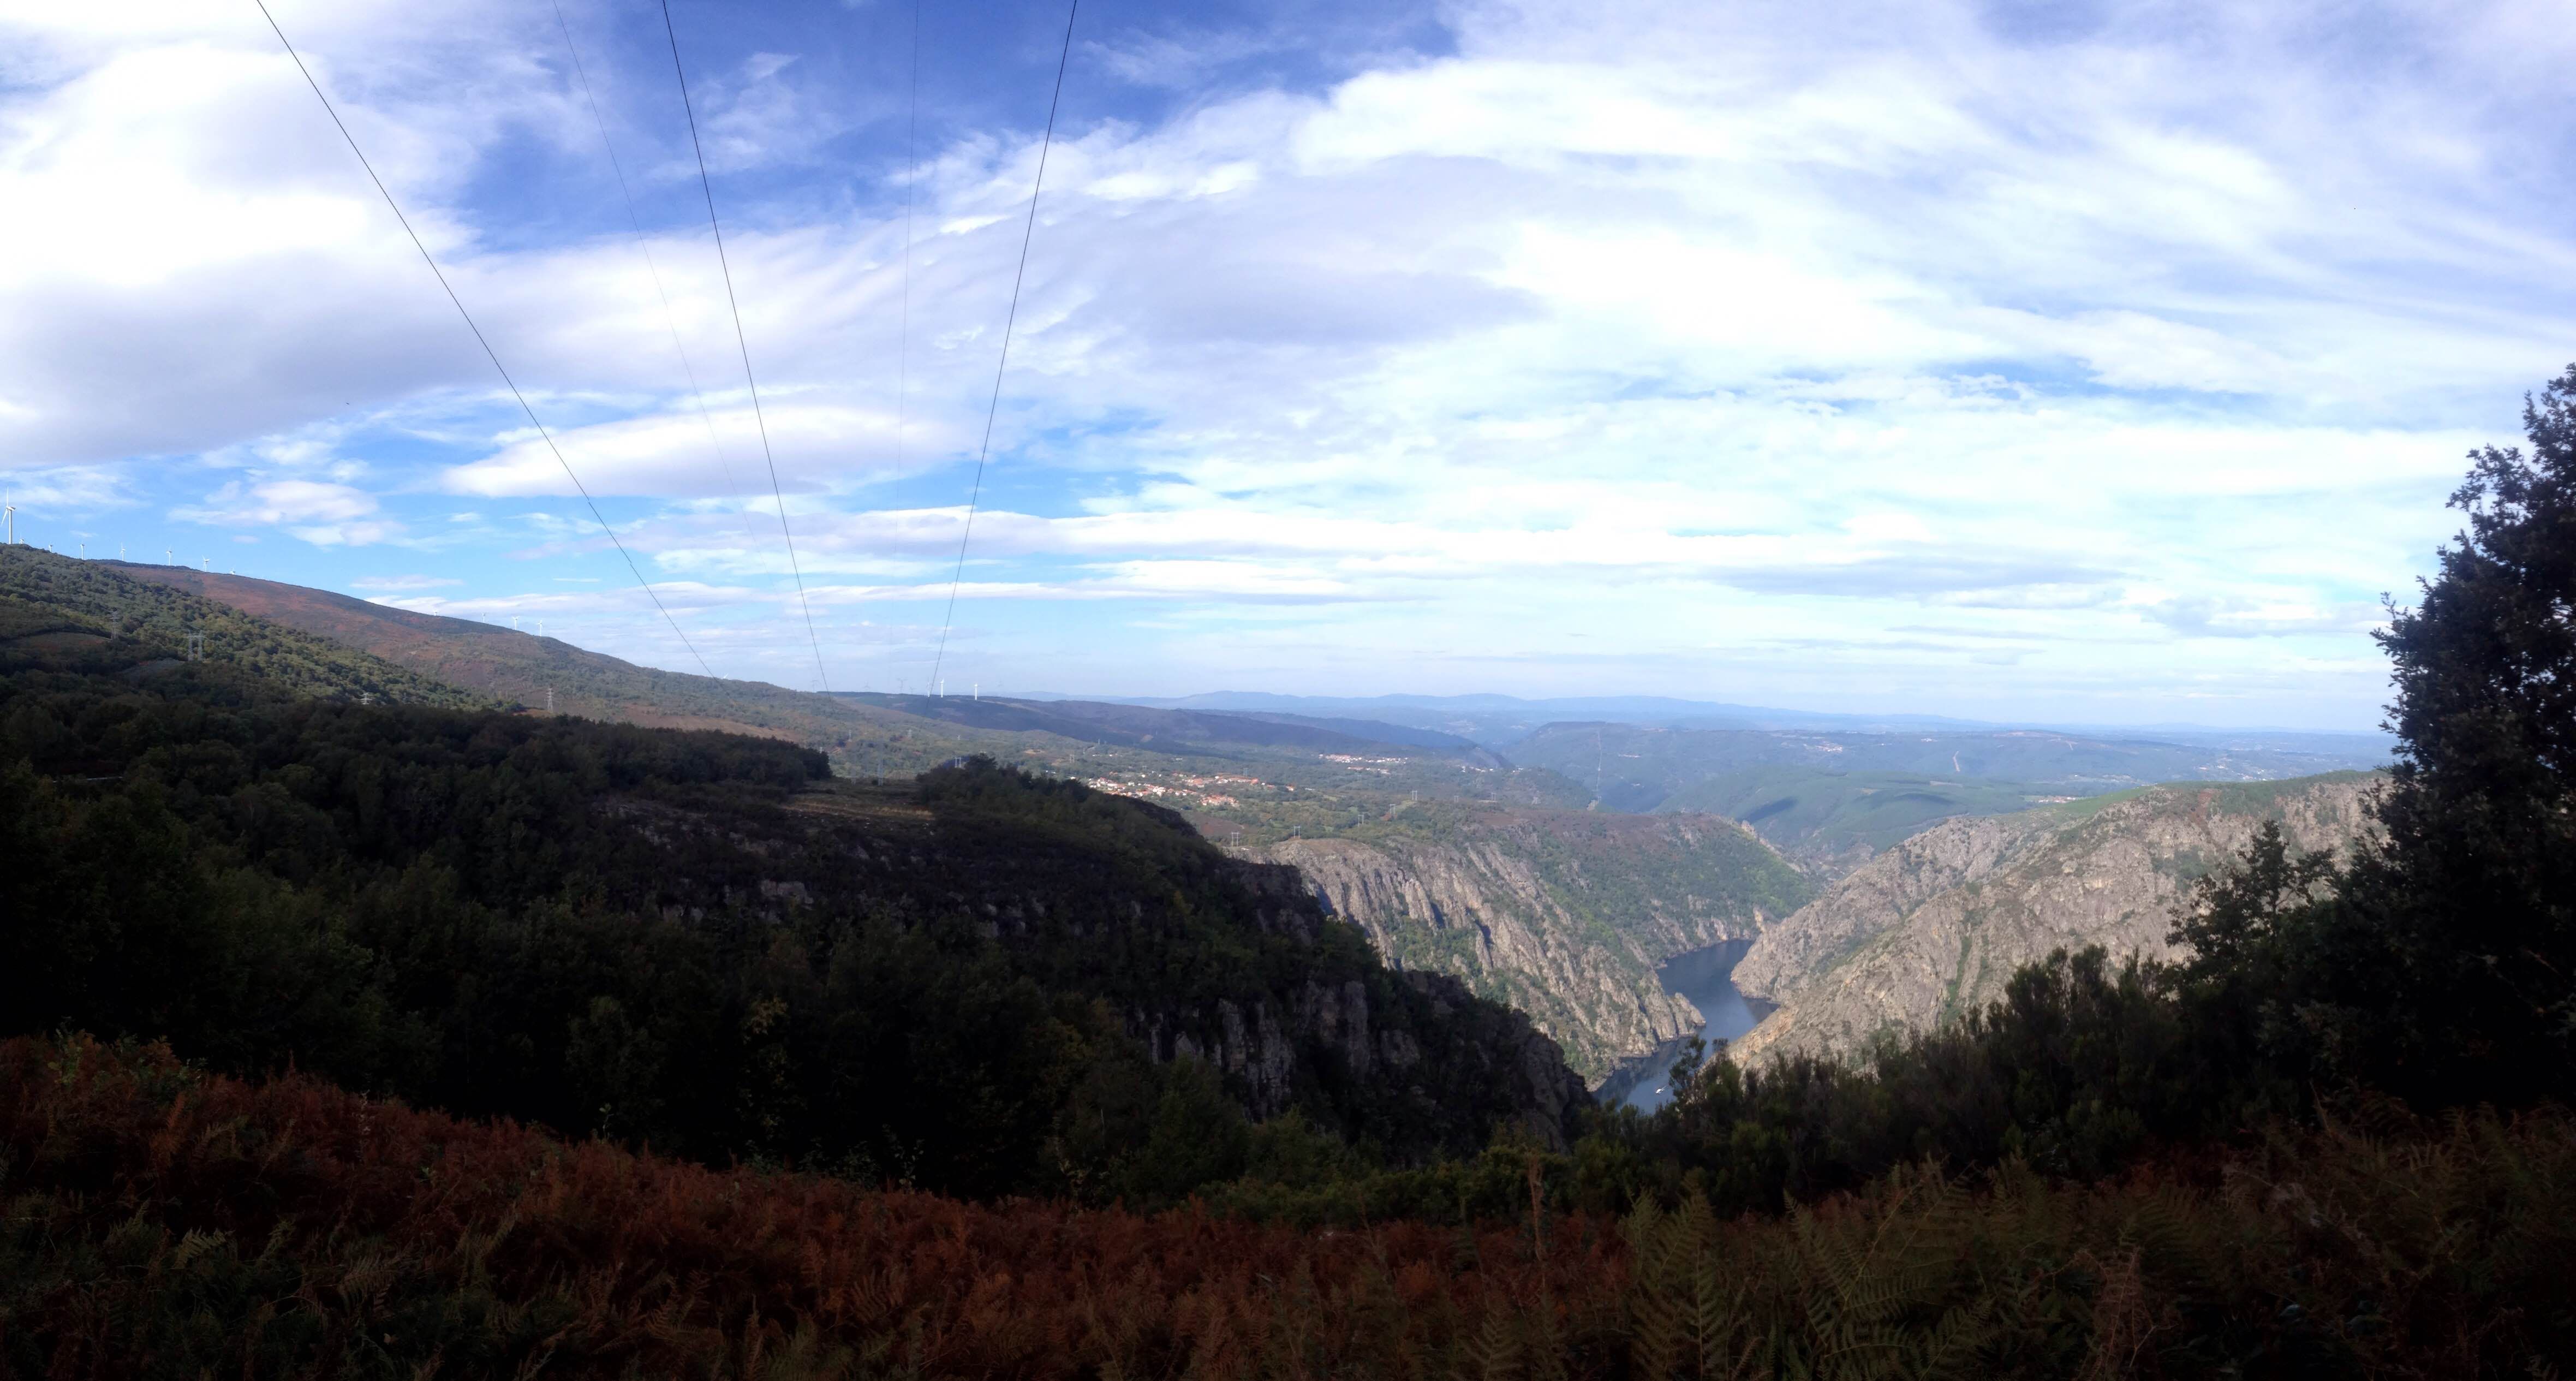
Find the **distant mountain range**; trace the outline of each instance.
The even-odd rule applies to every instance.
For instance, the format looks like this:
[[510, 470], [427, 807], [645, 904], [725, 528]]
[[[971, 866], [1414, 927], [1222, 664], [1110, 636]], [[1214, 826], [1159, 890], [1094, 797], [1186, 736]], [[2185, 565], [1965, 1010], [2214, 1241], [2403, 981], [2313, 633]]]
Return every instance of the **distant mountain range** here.
[[2373, 739], [2313, 735], [2184, 743], [2141, 737], [2095, 738], [2042, 730], [1798, 732], [1559, 723], [1542, 728], [1511, 746], [1516, 763], [1550, 768], [1592, 790], [1605, 807], [1624, 810], [1712, 812], [1747, 822], [1774, 844], [1828, 876], [1838, 876], [1926, 826], [1946, 818], [1997, 814], [2168, 781], [2266, 781], [2380, 767], [2387, 756]]
[[2225, 727], [2178, 723], [2121, 725], [1977, 720], [1934, 715], [1829, 713], [1652, 696], [1522, 698], [1498, 694], [1326, 697], [1247, 692], [1217, 692], [1178, 697], [1075, 696], [1043, 691], [1023, 691], [1017, 697], [1031, 700], [1074, 699], [1165, 708], [1352, 718], [1434, 729], [1502, 749], [1547, 726], [1577, 721], [1688, 729], [1878, 733], [1918, 731], [1970, 733], [2034, 730], [2092, 738], [2143, 739], [2188, 744], [2385, 755], [2394, 743], [2385, 733]]
[[1164, 752], [1192, 748], [1282, 748], [1321, 752], [1381, 752], [1390, 747], [1418, 748], [1492, 764], [1501, 762], [1469, 738], [1381, 722], [1262, 713], [1223, 713], [1066, 699], [892, 695], [869, 692], [840, 692], [834, 698], [973, 729], [1013, 732], [1042, 732], [1086, 742], [1144, 747], [1160, 743]]

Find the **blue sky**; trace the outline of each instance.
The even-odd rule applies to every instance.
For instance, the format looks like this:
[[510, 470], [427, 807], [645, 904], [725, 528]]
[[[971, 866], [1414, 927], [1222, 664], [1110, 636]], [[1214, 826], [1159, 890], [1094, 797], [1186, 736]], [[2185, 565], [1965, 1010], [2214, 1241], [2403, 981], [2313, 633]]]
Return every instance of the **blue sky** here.
[[[2472, 444], [2514, 437], [2521, 394], [2576, 358], [2570, 5], [1724, 4], [1177, 5], [1089, 0], [1080, 16], [1002, 404], [946, 655], [949, 686], [1094, 692], [1662, 694], [1806, 708], [2064, 721], [2369, 726], [2387, 686], [2369, 631], [2454, 526], [2441, 507]], [[0, 473], [27, 539], [297, 581], [432, 611], [528, 624], [643, 662], [694, 669], [534, 437], [250, 3], [0, 4]], [[674, 0], [779, 474], [832, 687], [922, 689], [938, 642], [1065, 10], [1053, 5], [924, 6], [913, 117], [913, 8], [900, 2], [750, 6]], [[655, 6], [566, 0], [562, 11], [636, 202], [637, 236], [550, 0], [274, 0], [274, 7], [689, 637], [718, 673], [816, 684]]]

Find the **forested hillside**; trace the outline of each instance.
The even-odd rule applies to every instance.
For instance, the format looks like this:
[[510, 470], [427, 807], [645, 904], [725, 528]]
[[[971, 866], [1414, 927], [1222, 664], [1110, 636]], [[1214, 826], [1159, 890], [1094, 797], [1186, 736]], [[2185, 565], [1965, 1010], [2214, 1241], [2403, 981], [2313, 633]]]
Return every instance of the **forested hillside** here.
[[1167, 1194], [1239, 1173], [1253, 1156], [1316, 1144], [1397, 1163], [1480, 1146], [1498, 1123], [1562, 1146], [1586, 1098], [1545, 1037], [1443, 978], [1388, 972], [1356, 929], [1327, 921], [1293, 875], [1228, 860], [1165, 810], [986, 765], [943, 770], [899, 787], [830, 782], [820, 754], [772, 740], [541, 717], [330, 701], [211, 660], [133, 681], [153, 649], [128, 637], [70, 645], [19, 640], [0, 652], [0, 834], [8, 928], [0, 943], [0, 1006], [19, 1032], [73, 1028], [171, 1039], [186, 1056], [245, 1073], [295, 1067], [469, 1115], [509, 1115], [714, 1159], [767, 1156], [969, 1193]]

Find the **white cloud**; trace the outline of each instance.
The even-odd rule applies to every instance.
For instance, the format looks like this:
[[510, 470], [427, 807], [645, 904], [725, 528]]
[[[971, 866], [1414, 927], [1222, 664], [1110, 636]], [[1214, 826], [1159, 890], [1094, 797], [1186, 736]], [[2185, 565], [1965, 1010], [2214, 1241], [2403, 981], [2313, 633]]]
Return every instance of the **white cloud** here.
[[767, 401], [762, 411], [769, 447], [764, 453], [760, 423], [747, 403], [698, 413], [661, 413], [554, 432], [563, 460], [541, 439], [527, 434], [492, 456], [445, 471], [440, 484], [450, 492], [486, 496], [568, 495], [575, 492], [563, 465], [567, 461], [591, 493], [769, 499], [771, 486], [765, 453], [777, 458], [781, 486], [799, 491], [839, 488], [902, 472], [895, 450], [896, 419], [893, 414], [846, 406]]
[[404, 531], [403, 524], [380, 515], [380, 504], [374, 495], [346, 484], [298, 479], [265, 479], [228, 482], [200, 504], [174, 510], [172, 516], [183, 521], [220, 526], [278, 526], [317, 546], [362, 546], [398, 538]]
[[[2102, 6], [2095, 22], [2026, 37], [1974, 5], [1570, 5], [1533, 1], [1448, 8], [1450, 55], [1379, 63], [1322, 90], [1205, 90], [1154, 121], [1068, 120], [1051, 164], [964, 597], [996, 622], [980, 653], [1065, 669], [1067, 630], [1008, 612], [1021, 599], [1081, 621], [1104, 666], [1183, 676], [1204, 657], [1358, 657], [1363, 668], [1550, 665], [1576, 633], [1657, 678], [1805, 636], [1896, 666], [1927, 694], [1972, 682], [1884, 629], [1934, 609], [2039, 639], [2014, 685], [2314, 686], [2351, 698], [2372, 596], [2423, 567], [2462, 449], [2510, 424], [2513, 395], [2561, 365], [2576, 318], [2576, 184], [2549, 156], [2569, 127], [2544, 78], [2576, 43], [2515, 5], [2379, 10], [2364, 39], [2327, 7]], [[499, 411], [488, 369], [264, 33], [185, 10], [0, 7], [34, 74], [0, 101], [0, 201], [60, 210], [0, 220], [0, 456], [50, 466], [219, 450], [242, 476], [182, 516], [354, 544], [452, 526], [458, 543], [523, 542], [533, 520], [510, 502], [570, 493], [553, 455]], [[590, 153], [592, 135], [547, 67], [560, 41], [515, 9], [288, 6], [333, 88], [582, 477], [653, 566], [767, 609], [787, 563], [758, 516], [769, 482], [711, 247], [689, 219], [654, 223], [669, 318], [634, 246], [614, 232], [557, 231], [494, 176], [516, 140]], [[971, 129], [926, 152], [908, 289], [898, 220], [806, 161], [862, 129], [822, 64], [737, 54], [705, 64], [711, 155], [753, 187], [727, 245], [804, 567], [832, 601], [920, 599], [953, 559], [1036, 152], [1024, 138]], [[1089, 49], [1127, 82], [1169, 85], [1275, 48], [1277, 34], [1245, 29]], [[1159, 639], [1111, 610], [1148, 604], [1235, 613]], [[543, 553], [599, 546], [578, 508], [548, 507]], [[422, 490], [495, 500], [474, 526], [414, 513]], [[678, 148], [620, 129], [650, 171]], [[1784, 695], [1810, 683], [1784, 662], [1763, 671]]]

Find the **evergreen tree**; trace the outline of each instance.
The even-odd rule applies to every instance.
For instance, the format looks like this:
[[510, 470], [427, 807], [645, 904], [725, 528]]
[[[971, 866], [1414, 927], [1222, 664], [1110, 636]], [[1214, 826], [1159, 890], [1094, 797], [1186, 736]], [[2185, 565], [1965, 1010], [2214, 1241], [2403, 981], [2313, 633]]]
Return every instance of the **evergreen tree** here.
[[2376, 637], [2392, 658], [2397, 695], [2388, 725], [2402, 745], [2376, 812], [2385, 834], [2339, 871], [2284, 856], [2277, 837], [2266, 838], [2234, 874], [2211, 881], [2176, 936], [2195, 945], [2197, 977], [2236, 990], [2259, 1008], [2263, 1042], [2297, 1074], [2378, 1086], [2422, 1102], [2517, 1101], [2576, 1093], [2576, 618], [2576, 365], [2525, 403], [2528, 449], [2483, 447], [2450, 504], [2468, 517], [2413, 610], [2391, 607], [2388, 627]]

